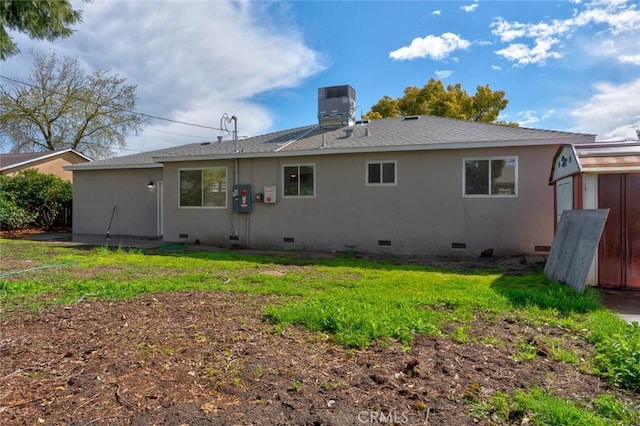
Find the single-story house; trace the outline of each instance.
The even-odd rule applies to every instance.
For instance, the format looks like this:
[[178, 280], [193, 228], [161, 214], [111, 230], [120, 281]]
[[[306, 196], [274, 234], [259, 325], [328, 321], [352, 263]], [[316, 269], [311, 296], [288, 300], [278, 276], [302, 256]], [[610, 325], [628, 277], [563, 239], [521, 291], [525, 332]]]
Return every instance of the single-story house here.
[[88, 157], [73, 149], [62, 149], [58, 150], [29, 153], [14, 153], [0, 154], [0, 174], [5, 175], [12, 175], [22, 170], [33, 169], [45, 174], [53, 174], [65, 180], [72, 181], [72, 172], [63, 168], [66, 166], [93, 161]]
[[[410, 116], [372, 120], [355, 120], [355, 92], [349, 85], [319, 89], [317, 124], [241, 139], [223, 140], [186, 145], [66, 167], [74, 172], [74, 233], [104, 235], [108, 229], [112, 235], [145, 236], [173, 242], [196, 242], [224, 246], [372, 252], [400, 254], [478, 256], [487, 249], [500, 256], [549, 251], [554, 235], [554, 193], [547, 180], [548, 165], [560, 145], [594, 143], [595, 135], [515, 127], [430, 116]], [[243, 118], [232, 117], [240, 127]]]
[[603, 232], [591, 270], [586, 284], [604, 287], [629, 288], [640, 288], [640, 141], [625, 141], [588, 144], [572, 144], [559, 147], [553, 159], [549, 183], [554, 186], [556, 203], [555, 211], [557, 220], [564, 210], [577, 209], [609, 209]]

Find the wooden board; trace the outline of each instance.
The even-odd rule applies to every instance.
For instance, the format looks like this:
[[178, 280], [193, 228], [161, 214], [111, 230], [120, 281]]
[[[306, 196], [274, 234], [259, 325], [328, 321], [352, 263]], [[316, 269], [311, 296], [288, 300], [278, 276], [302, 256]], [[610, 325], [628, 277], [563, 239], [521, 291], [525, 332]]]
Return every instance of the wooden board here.
[[594, 210], [565, 210], [562, 214], [544, 271], [545, 275], [551, 280], [569, 285], [577, 291], [583, 293], [589, 270], [593, 261], [604, 227], [609, 209], [596, 209]]

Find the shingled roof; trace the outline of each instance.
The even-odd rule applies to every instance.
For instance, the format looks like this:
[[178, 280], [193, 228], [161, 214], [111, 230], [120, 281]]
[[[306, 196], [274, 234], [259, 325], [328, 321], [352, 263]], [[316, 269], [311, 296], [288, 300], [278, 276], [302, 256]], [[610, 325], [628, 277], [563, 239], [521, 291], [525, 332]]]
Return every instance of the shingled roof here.
[[0, 154], [0, 171], [2, 171], [29, 164], [41, 160], [61, 155], [68, 152], [72, 152], [89, 161], [92, 159], [75, 150], [69, 148], [66, 149], [28, 153], [6, 153]]
[[237, 142], [231, 141], [197, 143], [77, 165], [69, 166], [70, 171], [99, 168], [161, 167], [163, 162], [201, 160], [227, 158], [275, 157], [309, 155], [320, 155], [365, 152], [476, 148], [484, 147], [543, 145], [569, 143], [589, 143], [595, 140], [595, 135], [517, 127], [512, 127], [489, 123], [472, 122], [440, 117], [422, 115], [408, 117], [358, 121], [355, 125], [333, 129], [326, 129], [313, 125], [291, 129], [243, 139]]

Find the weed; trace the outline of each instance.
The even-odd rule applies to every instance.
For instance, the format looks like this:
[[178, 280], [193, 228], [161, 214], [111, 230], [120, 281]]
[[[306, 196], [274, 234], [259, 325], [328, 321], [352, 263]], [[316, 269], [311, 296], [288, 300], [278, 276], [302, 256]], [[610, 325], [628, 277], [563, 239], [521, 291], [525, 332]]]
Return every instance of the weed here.
[[470, 328], [469, 324], [464, 326], [462, 326], [455, 329], [451, 337], [457, 343], [466, 343], [470, 341], [471, 340], [469, 334], [468, 335]]
[[557, 396], [536, 388], [526, 390], [518, 390], [513, 396], [500, 392], [495, 392], [488, 397], [487, 401], [478, 402], [473, 399], [466, 400], [472, 403], [472, 416], [480, 418], [490, 418], [494, 423], [546, 425], [636, 425], [640, 419], [640, 415], [636, 408], [621, 402], [611, 395], [600, 395], [591, 401], [575, 401]]
[[639, 407], [635, 407], [630, 404], [625, 403], [618, 400], [612, 395], [608, 394], [600, 394], [592, 402], [593, 409], [600, 415], [606, 418], [611, 419], [622, 424], [626, 424], [630, 425], [635, 424], [640, 424], [640, 411]]
[[210, 380], [217, 377], [221, 374], [220, 370], [212, 367], [205, 367], [203, 371], [200, 376], [202, 379], [206, 380]]
[[517, 361], [522, 361], [535, 359], [538, 353], [538, 349], [535, 343], [531, 340], [523, 341], [522, 340], [517, 342], [516, 347], [516, 351], [513, 355], [513, 359]]
[[577, 364], [581, 362], [580, 356], [575, 352], [571, 350], [567, 349], [563, 347], [565, 343], [564, 339], [560, 338], [545, 338], [545, 343], [548, 348], [550, 357], [557, 361], [566, 363], [571, 364]]
[[502, 348], [506, 346], [506, 342], [505, 342], [494, 336], [488, 335], [490, 336], [484, 336], [481, 340], [483, 344], [497, 348]]
[[203, 334], [198, 332], [199, 333], [195, 333], [193, 337], [194, 341], [198, 343], [204, 343], [208, 341], [207, 336]]
[[303, 388], [303, 383], [300, 381], [296, 380], [292, 380], [290, 387], [292, 390], [297, 392], [302, 390]]
[[605, 377], [614, 385], [624, 387], [634, 391], [640, 391], [640, 326], [636, 323], [627, 325], [619, 332], [605, 338], [596, 344], [596, 349], [598, 353], [596, 357], [596, 364]]

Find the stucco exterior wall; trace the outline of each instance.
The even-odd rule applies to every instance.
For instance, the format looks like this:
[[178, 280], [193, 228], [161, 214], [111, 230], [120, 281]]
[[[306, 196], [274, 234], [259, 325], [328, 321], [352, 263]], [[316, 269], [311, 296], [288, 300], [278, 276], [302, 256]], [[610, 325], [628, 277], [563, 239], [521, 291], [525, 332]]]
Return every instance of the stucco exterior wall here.
[[[547, 169], [559, 145], [549, 146], [383, 153], [252, 159], [239, 159], [238, 184], [252, 184], [254, 194], [262, 191], [265, 185], [277, 185], [278, 202], [274, 204], [253, 203], [253, 212], [247, 214], [233, 213], [229, 196], [227, 209], [179, 208], [179, 168], [226, 166], [230, 194], [234, 177], [234, 161], [204, 161], [184, 163], [166, 163], [164, 169], [164, 239], [170, 241], [193, 241], [197, 239], [204, 243], [220, 245], [238, 244], [259, 247], [362, 251], [402, 254], [478, 256], [483, 249], [492, 248], [497, 256], [535, 252], [535, 246], [550, 246], [553, 238], [553, 189], [548, 184]], [[477, 198], [463, 197], [463, 157], [518, 156], [518, 196], [505, 198]], [[283, 165], [310, 164], [315, 164], [316, 191], [313, 198], [283, 198]], [[397, 181], [396, 186], [369, 186], [365, 184], [366, 162], [373, 160], [396, 161]], [[464, 244], [465, 248], [452, 248], [452, 242], [458, 247]], [[237, 234], [237, 241], [228, 238]], [[381, 245], [382, 240], [391, 245]]]
[[[170, 241], [192, 242], [198, 240], [204, 243], [216, 245], [224, 245], [229, 243], [228, 237], [232, 231], [234, 220], [238, 220], [232, 212], [230, 191], [233, 184], [233, 167], [234, 163], [231, 159], [221, 161], [203, 161], [183, 163], [166, 163], [164, 167], [164, 239]], [[180, 190], [179, 185], [179, 170], [187, 168], [207, 168], [210, 167], [227, 167], [227, 185], [229, 189], [227, 197], [227, 208], [207, 208], [179, 207], [179, 201]]]
[[[73, 232], [77, 234], [83, 234], [106, 235], [114, 206], [117, 203], [110, 231], [111, 235], [125, 235], [151, 237], [157, 237], [157, 195], [158, 181], [162, 180], [162, 169], [158, 168], [133, 169], [74, 171], [73, 194]], [[149, 181], [154, 181], [154, 188], [148, 188]]]

